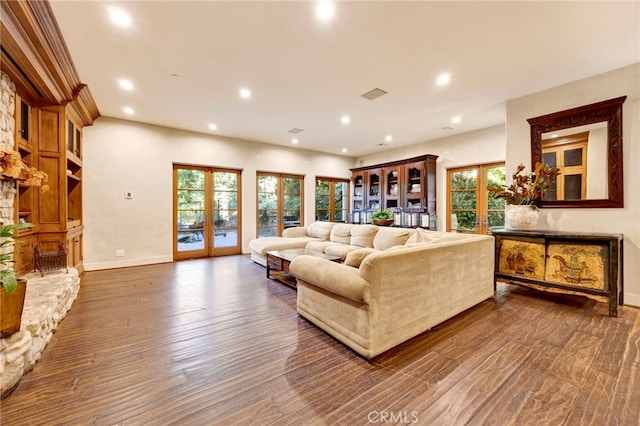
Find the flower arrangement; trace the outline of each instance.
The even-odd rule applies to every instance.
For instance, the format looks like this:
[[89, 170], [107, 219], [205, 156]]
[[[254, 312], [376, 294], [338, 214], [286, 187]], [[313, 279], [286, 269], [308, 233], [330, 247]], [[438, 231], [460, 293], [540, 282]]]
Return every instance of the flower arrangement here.
[[531, 175], [520, 175], [525, 167], [522, 163], [518, 166], [512, 176], [512, 182], [510, 186], [502, 185], [493, 185], [486, 186], [490, 196], [504, 199], [507, 205], [530, 205], [532, 209], [536, 209], [535, 202], [541, 200], [544, 194], [550, 187], [560, 172], [558, 168], [537, 162], [534, 171]]
[[40, 186], [42, 192], [46, 192], [50, 188], [45, 184], [48, 180], [48, 177], [46, 173], [28, 165], [23, 161], [18, 151], [10, 151], [2, 149], [0, 152], [0, 173], [2, 176], [20, 180], [27, 186]]

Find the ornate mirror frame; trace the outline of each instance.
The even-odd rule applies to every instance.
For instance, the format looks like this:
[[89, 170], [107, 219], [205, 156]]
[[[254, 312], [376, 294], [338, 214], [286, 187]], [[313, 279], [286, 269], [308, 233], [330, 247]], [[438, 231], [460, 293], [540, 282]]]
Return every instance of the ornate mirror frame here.
[[600, 122], [607, 122], [608, 178], [607, 176], [608, 194], [608, 199], [564, 200], [540, 201], [536, 203], [539, 207], [586, 208], [624, 207], [623, 182], [623, 142], [622, 105], [627, 97], [621, 97], [528, 119], [531, 132], [531, 146], [532, 170], [534, 170], [536, 162], [542, 162], [542, 137], [544, 133]]

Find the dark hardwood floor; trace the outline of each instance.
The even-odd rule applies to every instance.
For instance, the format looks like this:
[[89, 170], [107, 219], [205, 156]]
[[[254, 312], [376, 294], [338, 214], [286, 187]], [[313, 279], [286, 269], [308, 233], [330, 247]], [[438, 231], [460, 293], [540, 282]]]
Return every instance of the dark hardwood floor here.
[[582, 297], [553, 295], [513, 286], [499, 285], [497, 296], [368, 362], [302, 318], [295, 311], [295, 290], [265, 278], [265, 269], [253, 263], [247, 255], [84, 273], [79, 297], [57, 331], [39, 363], [0, 405], [1, 425], [133, 425], [292, 424], [335, 425], [396, 424], [445, 425], [640, 425], [640, 310], [624, 306], [618, 318], [607, 317], [607, 306]]

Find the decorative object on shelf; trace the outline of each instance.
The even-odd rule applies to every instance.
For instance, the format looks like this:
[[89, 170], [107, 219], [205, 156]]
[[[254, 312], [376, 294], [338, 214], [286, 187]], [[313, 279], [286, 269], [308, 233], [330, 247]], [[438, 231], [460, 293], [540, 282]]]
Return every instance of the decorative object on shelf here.
[[535, 203], [541, 200], [545, 192], [550, 189], [559, 172], [558, 168], [537, 162], [535, 166], [534, 174], [528, 175], [520, 175], [525, 168], [522, 163], [518, 166], [512, 176], [512, 182], [510, 186], [502, 185], [492, 185], [486, 186], [490, 196], [504, 199], [506, 204], [505, 209], [505, 228], [509, 230], [526, 230], [535, 229], [538, 221], [539, 212]]
[[16, 151], [0, 150], [0, 172], [4, 178], [5, 177], [22, 181], [23, 184], [27, 186], [40, 186], [42, 192], [46, 192], [50, 188], [45, 183], [47, 182], [48, 178], [47, 174], [28, 165], [22, 160], [20, 153]]
[[428, 212], [424, 212], [420, 214], [420, 227], [425, 228], [430, 228], [430, 216]]
[[388, 226], [394, 223], [393, 215], [392, 211], [388, 209], [373, 212], [370, 216], [371, 220], [375, 225], [384, 226]]
[[2, 308], [0, 311], [0, 337], [4, 338], [12, 335], [20, 330], [21, 319], [26, 291], [26, 280], [18, 279], [13, 268], [14, 259], [13, 244], [15, 243], [14, 234], [16, 230], [23, 229], [34, 225], [27, 223], [21, 223], [19, 224], [8, 224], [0, 225], [0, 304]]
[[402, 211], [400, 208], [396, 208], [393, 212], [393, 225], [398, 227], [402, 226]]

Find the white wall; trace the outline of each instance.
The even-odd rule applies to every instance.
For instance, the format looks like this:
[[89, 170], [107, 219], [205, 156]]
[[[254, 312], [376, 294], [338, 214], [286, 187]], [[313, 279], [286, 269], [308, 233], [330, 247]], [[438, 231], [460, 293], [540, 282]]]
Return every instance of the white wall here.
[[583, 232], [624, 233], [624, 295], [625, 303], [640, 307], [640, 214], [640, 63], [520, 98], [507, 102], [507, 125], [506, 129], [507, 143], [507, 171], [513, 170], [520, 162], [531, 165], [530, 144], [530, 128], [526, 119], [626, 95], [627, 99], [623, 105], [623, 136], [624, 208], [574, 209], [542, 209], [542, 229]]
[[[305, 175], [305, 223], [314, 221], [315, 176], [350, 178], [349, 168], [353, 167], [353, 158], [323, 154], [297, 149], [183, 131], [102, 117], [93, 126], [83, 129], [83, 170], [84, 264], [86, 270], [92, 270], [172, 261], [172, 222], [173, 218], [172, 165], [176, 163], [242, 169], [242, 252], [248, 252], [248, 242], [255, 237], [256, 171], [286, 172]], [[115, 249], [123, 249], [126, 256], [115, 258]], [[133, 192], [133, 199], [124, 199], [125, 191]]]
[[446, 195], [447, 187], [446, 183], [447, 169], [475, 164], [501, 162], [505, 160], [505, 133], [504, 126], [500, 125], [476, 131], [422, 143], [406, 147], [389, 150], [377, 154], [356, 158], [358, 167], [404, 159], [426, 154], [438, 155], [436, 173], [436, 200], [437, 230], [444, 230], [446, 226]]

